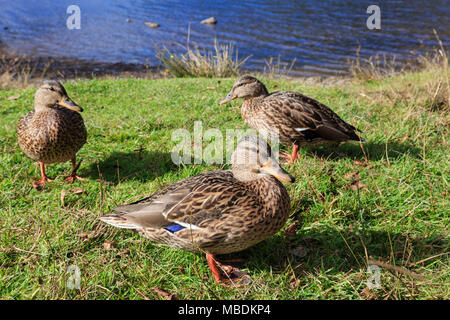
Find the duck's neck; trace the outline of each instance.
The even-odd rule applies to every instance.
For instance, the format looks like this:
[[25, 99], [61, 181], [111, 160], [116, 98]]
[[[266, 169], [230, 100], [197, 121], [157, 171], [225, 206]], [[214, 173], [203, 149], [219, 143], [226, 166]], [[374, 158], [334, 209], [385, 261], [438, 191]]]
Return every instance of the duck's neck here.
[[34, 109], [36, 113], [41, 112], [47, 111], [51, 109], [50, 108], [46, 106], [41, 104], [37, 104], [35, 103]]
[[254, 116], [254, 115], [260, 111], [260, 109], [261, 101], [269, 94], [265, 94], [257, 97], [246, 98], [242, 104], [241, 113], [244, 120], [249, 119]]
[[265, 213], [272, 216], [277, 215], [281, 212], [287, 213], [285, 219], [280, 219], [284, 221], [288, 216], [290, 205], [289, 200], [289, 196], [285, 187], [279, 180], [272, 176], [268, 176], [259, 179], [247, 182], [248, 188], [256, 194], [261, 198], [264, 199]]

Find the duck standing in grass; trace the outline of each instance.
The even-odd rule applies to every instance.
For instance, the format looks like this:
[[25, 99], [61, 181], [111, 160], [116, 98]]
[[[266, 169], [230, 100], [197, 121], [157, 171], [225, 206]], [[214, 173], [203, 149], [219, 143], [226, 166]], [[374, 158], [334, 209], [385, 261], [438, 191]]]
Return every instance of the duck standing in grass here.
[[266, 141], [256, 136], [245, 136], [238, 144], [232, 156], [232, 170], [212, 171], [184, 179], [146, 198], [131, 204], [120, 206], [114, 209], [115, 213], [102, 216], [101, 220], [116, 227], [136, 230], [139, 234], [156, 242], [163, 243], [175, 248], [206, 253], [208, 264], [217, 282], [227, 283], [240, 277], [232, 277], [238, 270], [216, 260], [215, 255], [226, 254], [243, 250], [269, 237], [282, 228], [288, 217], [290, 206], [290, 199], [286, 189], [280, 181], [294, 182], [294, 178], [280, 167]]
[[87, 134], [83, 120], [79, 112], [83, 112], [82, 108], [69, 98], [65, 89], [58, 81], [46, 80], [43, 84], [36, 92], [34, 100], [34, 110], [21, 117], [18, 122], [17, 132], [19, 145], [27, 156], [39, 162], [41, 173], [41, 179], [33, 182], [33, 186], [38, 189], [42, 187], [46, 182], [51, 181], [46, 175], [45, 170], [45, 164], [49, 164], [59, 162], [72, 161], [72, 173], [65, 181], [72, 183], [75, 179], [84, 180], [76, 175], [76, 170], [80, 166], [76, 164], [76, 154], [86, 142]]
[[358, 129], [342, 120], [338, 115], [325, 105], [311, 98], [296, 92], [284, 91], [269, 93], [264, 84], [252, 76], [243, 76], [235, 82], [230, 92], [219, 104], [225, 104], [236, 98], [244, 98], [241, 113], [244, 120], [249, 126], [258, 131], [278, 135], [284, 145], [293, 145], [292, 155], [281, 155], [292, 162], [296, 160], [300, 146], [315, 146], [335, 144], [350, 140], [359, 141], [365, 141], [356, 134]]

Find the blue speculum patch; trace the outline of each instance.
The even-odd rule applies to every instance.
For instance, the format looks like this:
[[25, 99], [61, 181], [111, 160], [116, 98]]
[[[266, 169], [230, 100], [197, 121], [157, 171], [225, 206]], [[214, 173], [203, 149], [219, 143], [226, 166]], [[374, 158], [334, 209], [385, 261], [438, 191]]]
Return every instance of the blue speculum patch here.
[[174, 233], [185, 228], [185, 227], [182, 226], [178, 224], [174, 223], [170, 225], [163, 228], [165, 229], [172, 233]]

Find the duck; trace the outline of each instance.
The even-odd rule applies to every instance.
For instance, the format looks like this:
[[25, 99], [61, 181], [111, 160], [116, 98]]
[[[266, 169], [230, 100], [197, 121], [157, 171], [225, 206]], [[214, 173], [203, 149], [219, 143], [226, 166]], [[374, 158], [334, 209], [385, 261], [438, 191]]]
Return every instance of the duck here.
[[100, 220], [115, 227], [135, 230], [142, 236], [154, 242], [164, 244], [174, 248], [200, 253], [204, 253], [215, 282], [223, 284], [237, 283], [244, 278], [238, 269], [219, 260], [216, 255], [226, 254], [244, 250], [270, 237], [282, 228], [288, 218], [290, 207], [290, 197], [282, 182], [294, 182], [295, 178], [283, 169], [277, 161], [267, 141], [255, 135], [249, 135], [243, 137], [238, 143], [231, 157], [231, 169], [210, 171], [181, 180], [150, 196], [135, 202], [117, 207], [111, 213], [101, 216]]
[[33, 182], [33, 187], [40, 189], [43, 185], [52, 180], [48, 178], [45, 172], [45, 165], [54, 163], [71, 161], [72, 165], [72, 172], [68, 178], [63, 181], [71, 183], [77, 180], [86, 180], [76, 175], [76, 171], [81, 163], [76, 164], [76, 154], [87, 141], [87, 133], [83, 119], [79, 113], [84, 110], [69, 97], [64, 87], [59, 81], [53, 80], [45, 80], [35, 93], [34, 100], [34, 109], [20, 118], [17, 127], [18, 144], [25, 154], [30, 158], [39, 162], [41, 174], [41, 179]]
[[361, 131], [343, 120], [331, 109], [318, 101], [297, 92], [287, 91], [280, 91], [269, 93], [265, 85], [255, 77], [248, 75], [244, 75], [235, 81], [230, 92], [219, 104], [225, 104], [240, 97], [244, 99], [241, 109], [241, 114], [245, 123], [262, 134], [278, 137], [280, 142], [287, 146], [293, 145], [292, 155], [280, 153], [281, 157], [288, 159], [292, 163], [297, 159], [299, 148], [303, 146], [310, 147], [338, 144], [348, 141], [366, 141], [356, 133]]

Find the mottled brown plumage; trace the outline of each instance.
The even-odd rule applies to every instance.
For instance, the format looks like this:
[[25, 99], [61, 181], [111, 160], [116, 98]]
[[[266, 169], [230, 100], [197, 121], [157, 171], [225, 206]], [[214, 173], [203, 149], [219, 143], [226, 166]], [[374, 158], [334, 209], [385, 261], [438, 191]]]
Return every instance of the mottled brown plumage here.
[[[272, 154], [267, 142], [254, 136], [246, 136], [238, 144], [232, 158], [232, 170], [211, 171], [182, 180], [149, 197], [134, 203], [115, 208], [116, 213], [105, 215], [99, 219], [117, 227], [135, 229], [143, 236], [156, 242], [163, 243], [176, 248], [193, 251], [202, 251], [210, 255], [231, 253], [245, 249], [271, 236], [281, 228], [287, 220], [290, 206], [288, 193], [283, 185], [278, 179], [291, 182], [295, 179], [281, 168]], [[217, 281], [221, 280], [211, 267]]]
[[73, 169], [72, 176], [65, 180], [70, 182], [78, 178], [75, 173], [76, 163], [76, 154], [86, 141], [87, 134], [85, 126], [82, 118], [78, 111], [83, 111], [80, 107], [68, 97], [67, 93], [63, 86], [57, 81], [45, 81], [43, 85], [38, 89], [35, 95], [35, 103], [34, 110], [21, 117], [18, 122], [17, 132], [19, 145], [28, 157], [40, 162], [42, 179], [34, 182], [35, 187], [40, 186], [49, 180], [45, 174], [44, 165], [59, 162], [72, 161]]
[[244, 98], [241, 113], [245, 122], [254, 129], [269, 135], [278, 135], [282, 145], [313, 146], [335, 144], [349, 140], [360, 141], [359, 137], [356, 133], [358, 129], [342, 120], [338, 115], [325, 105], [311, 98], [296, 92], [284, 91], [269, 93], [263, 83], [251, 76], [243, 76], [236, 81], [232, 89], [225, 99], [220, 102], [220, 104], [226, 103], [236, 98]]

